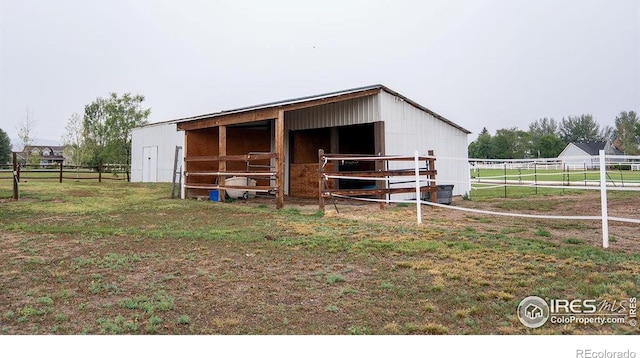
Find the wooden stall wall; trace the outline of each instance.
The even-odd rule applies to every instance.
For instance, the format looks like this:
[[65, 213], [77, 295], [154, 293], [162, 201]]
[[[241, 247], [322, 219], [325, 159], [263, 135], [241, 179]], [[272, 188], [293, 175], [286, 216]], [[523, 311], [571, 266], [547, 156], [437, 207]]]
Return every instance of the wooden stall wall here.
[[[252, 152], [269, 152], [271, 148], [271, 139], [269, 129], [260, 129], [240, 127], [227, 127], [227, 155], [243, 155]], [[219, 135], [217, 127], [205, 129], [186, 131], [186, 157], [215, 156], [219, 154], [218, 139]], [[194, 162], [187, 162], [186, 171], [209, 171], [213, 172], [218, 171], [218, 162], [212, 161], [198, 161]], [[217, 177], [209, 176], [187, 176], [186, 184], [214, 184]], [[228, 161], [226, 171], [247, 171], [247, 166], [245, 162], [236, 162]], [[204, 196], [208, 195], [208, 190], [204, 189], [189, 189], [186, 197]], [[261, 165], [269, 165], [269, 160], [252, 162], [252, 164]], [[269, 185], [268, 180], [259, 180], [257, 185]], [[268, 167], [263, 170], [268, 171]]]
[[[245, 155], [251, 152], [271, 152], [271, 133], [269, 127], [252, 128], [246, 127], [227, 127], [227, 155]], [[227, 161], [227, 171], [247, 171], [247, 162]], [[274, 169], [265, 168], [270, 165], [270, 160], [264, 160], [251, 162], [251, 165], [255, 165], [266, 166], [263, 168], [252, 167], [251, 171], [270, 171]], [[270, 186], [268, 179], [257, 180], [257, 186]]]
[[[320, 129], [301, 130], [291, 132], [291, 147], [290, 180], [289, 195], [294, 197], [313, 198], [318, 198], [318, 149], [329, 149], [331, 145], [331, 128], [322, 128]], [[332, 185], [333, 181], [330, 181], [328, 185]]]
[[[218, 155], [218, 128], [205, 128], [207, 129], [194, 130], [185, 132], [186, 150], [185, 157], [212, 156]], [[186, 162], [185, 171], [218, 171], [218, 162]], [[186, 176], [186, 184], [196, 184], [211, 183], [211, 178], [200, 176]], [[187, 189], [186, 197], [194, 197], [208, 194], [207, 190], [199, 189]]]

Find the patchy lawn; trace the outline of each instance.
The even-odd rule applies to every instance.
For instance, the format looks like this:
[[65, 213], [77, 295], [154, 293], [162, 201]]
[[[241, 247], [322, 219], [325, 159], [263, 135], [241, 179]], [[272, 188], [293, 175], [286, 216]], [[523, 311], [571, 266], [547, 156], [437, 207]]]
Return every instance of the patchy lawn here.
[[[548, 298], [619, 300], [639, 296], [640, 274], [640, 226], [629, 224], [611, 226], [611, 249], [600, 249], [599, 222], [519, 220], [425, 208], [423, 226], [416, 226], [414, 208], [393, 206], [381, 211], [377, 205], [339, 204], [340, 214], [330, 209], [323, 217], [314, 205], [292, 205], [278, 212], [270, 201], [260, 200], [223, 204], [192, 200], [169, 200], [169, 185], [114, 183], [51, 183], [31, 181], [22, 185], [22, 201], [0, 200], [0, 326], [2, 334], [570, 334], [614, 334], [639, 333], [628, 324], [603, 325], [549, 324], [535, 330], [524, 327], [515, 315], [519, 301], [530, 294]], [[454, 202], [458, 205], [494, 210], [587, 215], [598, 208], [598, 193]], [[637, 216], [638, 195], [617, 194], [610, 200], [610, 215]], [[0, 184], [0, 198], [10, 198], [10, 182]]]

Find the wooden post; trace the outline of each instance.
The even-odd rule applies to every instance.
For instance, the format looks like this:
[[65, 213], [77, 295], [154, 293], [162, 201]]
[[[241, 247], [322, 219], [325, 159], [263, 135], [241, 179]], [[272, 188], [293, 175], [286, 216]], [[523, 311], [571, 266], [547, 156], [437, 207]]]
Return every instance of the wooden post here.
[[[226, 132], [226, 126], [219, 126], [219, 156], [227, 156], [226, 149], [227, 149], [226, 142], [227, 135]], [[226, 172], [226, 163], [225, 159], [218, 162], [218, 172]], [[218, 202], [224, 202], [225, 198], [225, 190], [221, 189], [218, 189]], [[221, 175], [218, 178], [218, 186], [224, 186], [226, 177], [227, 176]]]
[[[433, 203], [437, 203], [437, 192], [436, 175], [434, 174], [430, 176], [430, 194], [431, 202]], [[429, 150], [427, 154], [431, 157], [428, 160], [429, 165], [428, 170], [433, 171], [435, 174], [435, 158], [432, 158], [434, 156], [434, 152], [433, 150]]]
[[323, 169], [324, 163], [324, 158], [323, 160], [324, 154], [325, 154], [323, 149], [319, 149], [318, 154], [319, 161], [318, 174], [319, 181], [318, 182], [319, 207], [319, 211], [320, 210], [325, 213], [325, 204], [323, 192], [324, 190], [324, 180], [323, 176], [324, 168]]
[[422, 224], [421, 189], [420, 179], [419, 156], [419, 152], [416, 150], [414, 153], [414, 165], [415, 181], [416, 203], [416, 209], [417, 221], [418, 225]]
[[[385, 164], [388, 163], [384, 160], [377, 160], [373, 163], [375, 163], [375, 170], [378, 171], [384, 171], [385, 169]], [[388, 199], [386, 194], [381, 194], [376, 197], [381, 200], [379, 203], [379, 207], [382, 211], [386, 208], [386, 204], [383, 200]], [[387, 188], [387, 182], [384, 182], [380, 180], [376, 180], [376, 188], [381, 190]], [[382, 156], [382, 152], [378, 152], [377, 155], [378, 157]]]
[[17, 153], [13, 151], [12, 155], [13, 163], [13, 197], [14, 201], [19, 199], [18, 192], [18, 187], [19, 175], [18, 177], [19, 170], [19, 166], [17, 162]]
[[59, 183], [62, 183], [63, 177], [63, 163], [59, 163], [60, 168], [59, 173]]
[[276, 195], [276, 208], [280, 209], [284, 207], [284, 182], [285, 178], [284, 155], [284, 110], [278, 110], [278, 116], [275, 122], [275, 140], [277, 157], [276, 164], [276, 184], [277, 188]]
[[505, 161], [504, 166], [504, 197], [507, 198], [507, 165]]
[[537, 183], [538, 185], [537, 174], [537, 162], [534, 162], [534, 173], [535, 189], [535, 193], [537, 196], [538, 192], [538, 190]]
[[98, 178], [100, 184], [102, 181], [102, 165], [98, 165], [97, 170], [98, 168]]

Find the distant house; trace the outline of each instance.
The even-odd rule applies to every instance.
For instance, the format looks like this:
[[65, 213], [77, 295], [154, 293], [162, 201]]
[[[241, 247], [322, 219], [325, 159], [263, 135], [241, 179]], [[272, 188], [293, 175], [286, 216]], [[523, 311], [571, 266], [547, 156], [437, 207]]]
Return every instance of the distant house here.
[[[612, 145], [610, 141], [591, 141], [589, 142], [581, 142], [569, 143], [565, 149], [559, 154], [558, 158], [571, 169], [582, 168], [590, 169], [599, 168], [599, 151], [604, 150], [606, 155], [625, 155]], [[613, 160], [607, 159], [607, 163]]]
[[19, 163], [25, 164], [29, 158], [33, 158], [35, 157], [39, 159], [39, 165], [56, 165], [65, 163], [64, 152], [65, 146], [43, 146], [33, 145], [31, 146], [25, 146], [22, 152], [17, 152], [17, 158]]

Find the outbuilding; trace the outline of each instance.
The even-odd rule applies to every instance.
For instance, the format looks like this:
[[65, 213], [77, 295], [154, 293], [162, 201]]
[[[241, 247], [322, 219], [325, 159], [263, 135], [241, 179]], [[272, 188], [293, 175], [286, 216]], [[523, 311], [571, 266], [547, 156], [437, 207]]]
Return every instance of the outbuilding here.
[[[318, 150], [322, 149], [327, 153], [380, 155], [391, 154], [412, 155], [417, 150], [424, 153], [432, 149], [437, 157], [438, 184], [454, 184], [454, 195], [461, 195], [469, 191], [469, 173], [467, 148], [469, 131], [457, 124], [383, 85], [373, 85], [351, 89], [178, 119], [169, 122], [183, 133], [184, 163], [183, 198], [204, 195], [212, 188], [221, 187], [225, 179], [232, 175], [241, 175], [258, 168], [264, 168], [264, 179], [258, 178], [256, 190], [275, 193], [278, 207], [283, 206], [283, 196], [318, 197]], [[145, 147], [154, 147], [155, 143], [145, 142]]]
[[[131, 174], [131, 182], [172, 182], [174, 179], [174, 168], [176, 156], [176, 147], [181, 148], [184, 142], [184, 133], [177, 130], [175, 121], [165, 121], [146, 125], [132, 130]], [[178, 168], [180, 168], [182, 163], [182, 157], [181, 150], [179, 150], [179, 159]]]

